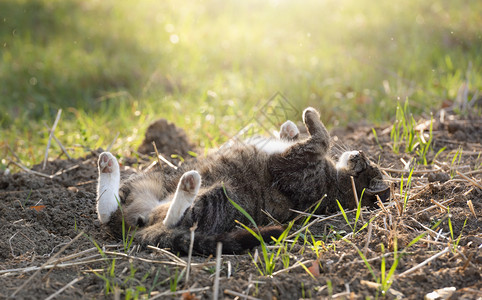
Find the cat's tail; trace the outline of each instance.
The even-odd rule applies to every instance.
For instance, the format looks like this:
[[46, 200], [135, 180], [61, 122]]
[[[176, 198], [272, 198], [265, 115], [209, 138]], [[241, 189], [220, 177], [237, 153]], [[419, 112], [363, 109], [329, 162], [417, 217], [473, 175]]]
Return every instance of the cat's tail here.
[[[219, 242], [223, 244], [222, 251], [225, 254], [240, 254], [248, 250], [260, 245], [260, 241], [256, 237], [246, 230], [242, 229], [237, 229], [233, 231], [215, 235], [209, 235], [202, 232], [195, 232], [194, 236], [193, 251], [196, 254], [208, 255], [215, 254], [217, 245]], [[191, 233], [189, 229], [183, 228], [170, 228], [160, 227], [155, 228], [149, 227], [139, 231], [137, 236], [142, 245], [153, 245], [162, 248], [169, 248], [172, 252], [177, 253], [188, 254], [191, 240]], [[282, 234], [284, 230], [281, 226], [271, 226], [267, 227], [260, 227], [258, 233], [266, 243], [272, 242], [272, 237], [277, 239]]]

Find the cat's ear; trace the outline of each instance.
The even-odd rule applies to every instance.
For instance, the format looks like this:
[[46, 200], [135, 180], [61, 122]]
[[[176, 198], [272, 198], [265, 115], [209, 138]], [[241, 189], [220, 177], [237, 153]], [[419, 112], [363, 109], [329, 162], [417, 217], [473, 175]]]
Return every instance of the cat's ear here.
[[390, 186], [383, 181], [379, 179], [372, 179], [370, 182], [369, 187], [365, 189], [365, 194], [369, 197], [376, 197], [377, 194], [380, 198], [383, 203], [384, 202], [389, 199], [390, 193]]

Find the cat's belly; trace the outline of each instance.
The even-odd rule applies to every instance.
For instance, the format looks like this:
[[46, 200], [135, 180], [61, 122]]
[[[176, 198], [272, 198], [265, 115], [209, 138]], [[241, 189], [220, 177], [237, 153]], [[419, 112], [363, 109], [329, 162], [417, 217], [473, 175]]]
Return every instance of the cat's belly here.
[[262, 151], [268, 154], [273, 154], [282, 153], [292, 145], [293, 145], [293, 142], [285, 140], [275, 139], [276, 138], [257, 137], [253, 137], [246, 140], [245, 139], [245, 143], [251, 145], [255, 146], [258, 150]]

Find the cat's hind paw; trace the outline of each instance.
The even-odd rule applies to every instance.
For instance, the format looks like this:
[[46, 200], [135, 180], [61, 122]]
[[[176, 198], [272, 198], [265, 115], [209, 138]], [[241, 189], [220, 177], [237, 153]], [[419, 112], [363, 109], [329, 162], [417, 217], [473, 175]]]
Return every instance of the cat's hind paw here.
[[280, 130], [280, 138], [283, 139], [292, 140], [297, 139], [300, 133], [300, 132], [296, 124], [289, 120], [287, 121], [281, 125]]
[[108, 152], [104, 152], [99, 155], [98, 165], [99, 175], [97, 189], [97, 211], [100, 222], [103, 224], [107, 223], [110, 219], [111, 215], [117, 210], [119, 198], [120, 174], [119, 164], [114, 156]]
[[182, 191], [195, 195], [197, 194], [201, 185], [201, 177], [200, 175], [197, 171], [193, 170], [185, 173], [183, 175], [180, 180], [179, 187]]
[[109, 152], [102, 152], [99, 156], [98, 163], [99, 173], [118, 173], [119, 171], [119, 165], [116, 158]]
[[201, 175], [195, 170], [184, 173], [179, 182], [178, 187], [163, 221], [163, 224], [168, 227], [174, 227], [181, 219], [186, 210], [192, 205], [201, 185]]
[[314, 118], [319, 119], [320, 117], [319, 113], [312, 107], [309, 107], [304, 110], [302, 116], [304, 125], [305, 124], [307, 124], [307, 121]]

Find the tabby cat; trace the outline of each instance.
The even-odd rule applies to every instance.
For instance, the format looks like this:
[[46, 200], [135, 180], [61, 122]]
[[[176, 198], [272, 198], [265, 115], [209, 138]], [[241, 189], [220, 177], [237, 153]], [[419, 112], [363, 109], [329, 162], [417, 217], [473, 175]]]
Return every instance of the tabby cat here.
[[362, 205], [374, 205], [376, 193], [385, 201], [389, 187], [382, 181], [382, 175], [377, 167], [360, 151], [344, 152], [336, 163], [329, 158], [330, 137], [316, 110], [308, 107], [303, 113], [303, 121], [309, 134], [306, 139], [302, 139], [295, 124], [289, 121], [282, 125], [279, 139], [254, 138], [244, 143], [234, 144], [227, 150], [214, 153], [190, 163], [183, 164], [178, 170], [166, 172], [154, 171], [132, 176], [121, 184], [119, 166], [114, 156], [108, 152], [104, 152], [98, 157], [99, 172], [97, 209], [100, 222], [107, 225], [114, 233], [120, 234], [123, 218], [127, 227], [137, 227], [136, 238], [141, 244], [151, 244], [177, 252], [187, 253], [190, 242], [190, 228], [195, 227], [194, 251], [199, 254], [210, 254], [215, 251], [217, 242], [223, 242], [223, 253], [239, 253], [260, 244], [248, 231], [236, 226], [235, 219], [246, 225], [250, 224], [246, 217], [230, 203], [229, 198], [245, 209], [260, 227], [260, 233], [267, 241], [271, 236], [278, 237], [284, 229], [279, 226], [270, 226], [270, 216], [282, 223], [288, 222], [297, 215], [289, 209], [305, 211], [326, 195], [315, 213], [328, 214], [337, 211], [336, 199], [347, 209], [356, 207], [350, 176], [354, 178], [358, 197], [364, 189]]

